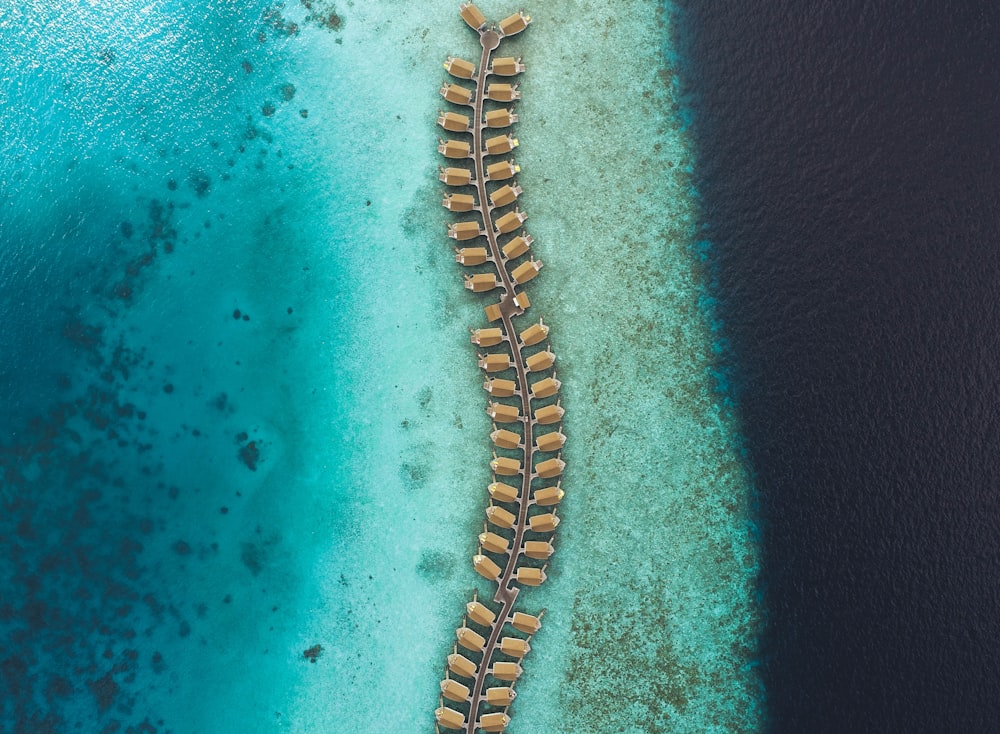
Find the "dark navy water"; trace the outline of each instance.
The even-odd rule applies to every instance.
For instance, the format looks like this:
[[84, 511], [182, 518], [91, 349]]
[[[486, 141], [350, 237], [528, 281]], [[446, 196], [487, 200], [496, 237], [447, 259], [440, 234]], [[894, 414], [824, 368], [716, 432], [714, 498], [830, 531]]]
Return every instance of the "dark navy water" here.
[[770, 620], [762, 646], [771, 730], [785, 732], [996, 731], [1000, 717], [1000, 495], [1000, 412], [1000, 192], [1000, 5], [983, 2], [845, 2], [809, 4], [769, 0], [761, 3], [690, 3], [679, 16], [687, 88], [698, 149], [698, 170], [713, 286], [736, 368], [731, 375], [743, 413], [747, 446], [755, 468], [764, 538], [764, 600]]

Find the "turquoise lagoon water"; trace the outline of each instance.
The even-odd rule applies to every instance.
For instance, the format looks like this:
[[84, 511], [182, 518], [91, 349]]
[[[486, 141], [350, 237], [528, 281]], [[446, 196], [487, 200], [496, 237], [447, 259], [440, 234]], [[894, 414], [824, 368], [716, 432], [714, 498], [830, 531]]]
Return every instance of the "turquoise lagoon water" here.
[[[2, 147], [0, 400], [3, 568], [0, 577], [0, 712], [9, 731], [308, 732], [429, 731], [445, 656], [476, 578], [470, 563], [485, 501], [488, 422], [466, 326], [480, 323], [482, 302], [464, 291], [444, 231], [435, 150], [440, 60], [450, 53], [474, 58], [478, 45], [451, 3], [186, 3], [165, 1], [60, 6], [32, 3], [0, 20]], [[520, 685], [512, 731], [751, 731], [763, 721], [763, 698], [755, 671], [757, 561], [750, 480], [740, 460], [737, 419], [717, 389], [721, 338], [702, 289], [697, 198], [677, 98], [670, 9], [637, 2], [550, 2], [531, 11], [536, 23], [506, 45], [528, 63], [517, 131], [525, 206], [545, 269], [530, 291], [534, 307], [552, 326], [567, 412], [567, 492], [550, 583], [521, 597], [524, 610], [549, 609]], [[483, 2], [486, 14], [500, 18], [515, 8]], [[311, 664], [302, 652], [318, 643], [323, 653]]]

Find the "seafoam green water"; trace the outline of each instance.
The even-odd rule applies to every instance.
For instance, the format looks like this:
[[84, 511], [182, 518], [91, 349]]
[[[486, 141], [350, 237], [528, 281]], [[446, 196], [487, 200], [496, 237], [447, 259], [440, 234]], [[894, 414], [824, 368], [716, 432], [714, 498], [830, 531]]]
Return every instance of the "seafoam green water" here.
[[[211, 3], [196, 11], [174, 2], [81, 5], [73, 12], [39, 6], [5, 21], [3, 55], [19, 73], [4, 88], [9, 213], [4, 215], [4, 278], [27, 294], [5, 301], [9, 340], [33, 363], [4, 373], [9, 427], [6, 497], [47, 498], [34, 518], [88, 516], [86, 530], [59, 536], [112, 569], [57, 565], [39, 594], [50, 627], [72, 626], [78, 639], [15, 656], [40, 683], [9, 716], [51, 711], [88, 731], [149, 721], [162, 731], [430, 731], [439, 677], [476, 576], [470, 565], [486, 499], [489, 422], [466, 326], [481, 324], [483, 301], [463, 290], [439, 202], [436, 112], [444, 56], [477, 57], [479, 45], [451, 2], [313, 3]], [[546, 2], [525, 34], [503, 45], [528, 63], [517, 130], [524, 207], [545, 268], [530, 289], [534, 312], [551, 324], [567, 416], [567, 493], [549, 583], [520, 595], [522, 609], [549, 609], [525, 666], [511, 732], [754, 730], [762, 721], [762, 695], [753, 665], [757, 620], [750, 484], [738, 452], [738, 425], [715, 390], [716, 348], [696, 250], [698, 210], [670, 64], [670, 14], [638, 2]], [[49, 557], [19, 524], [13, 595], [27, 594], [21, 577]], [[22, 439], [35, 413], [60, 445]], [[486, 14], [500, 18], [517, 8], [482, 2]], [[325, 651], [313, 665], [301, 653], [317, 643]], [[81, 572], [99, 601], [76, 592]], [[92, 487], [97, 500], [74, 498]]]

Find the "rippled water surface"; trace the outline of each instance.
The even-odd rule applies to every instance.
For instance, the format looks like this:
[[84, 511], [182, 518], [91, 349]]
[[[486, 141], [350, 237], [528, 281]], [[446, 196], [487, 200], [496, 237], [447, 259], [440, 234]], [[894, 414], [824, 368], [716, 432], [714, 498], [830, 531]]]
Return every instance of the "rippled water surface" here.
[[998, 448], [1000, 237], [999, 57], [1000, 13], [990, 3], [828, 3], [805, 8], [796, 2], [688, 6], [678, 23], [700, 167], [696, 178], [704, 206], [718, 308], [731, 347], [745, 434], [762, 504], [764, 596], [770, 622], [763, 647], [768, 704], [774, 731], [994, 731], [1000, 712], [1000, 636], [998, 628]]

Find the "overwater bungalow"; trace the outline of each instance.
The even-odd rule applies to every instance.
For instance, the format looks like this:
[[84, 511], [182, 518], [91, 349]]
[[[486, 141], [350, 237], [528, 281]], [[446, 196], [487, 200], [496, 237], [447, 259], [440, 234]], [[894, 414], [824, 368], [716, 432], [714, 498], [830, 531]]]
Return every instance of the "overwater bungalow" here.
[[500, 482], [492, 482], [487, 488], [490, 495], [494, 500], [502, 502], [516, 502], [518, 497], [519, 491], [516, 487]]
[[515, 432], [505, 429], [496, 429], [489, 435], [492, 442], [499, 447], [507, 449], [516, 449], [521, 447], [521, 436]]
[[447, 677], [440, 681], [440, 690], [443, 697], [455, 702], [462, 703], [468, 700], [470, 692], [468, 687], [453, 679]]
[[451, 186], [470, 185], [473, 181], [471, 169], [452, 167], [440, 167], [439, 180], [446, 184]]
[[530, 558], [542, 560], [547, 560], [554, 552], [554, 548], [551, 543], [542, 541], [525, 541], [523, 548], [524, 555]]
[[524, 30], [530, 22], [530, 16], [525, 15], [523, 11], [519, 11], [500, 21], [498, 25], [500, 33], [504, 36], [511, 36]]
[[438, 725], [447, 729], [458, 730], [465, 728], [466, 719], [461, 713], [447, 707], [442, 706], [435, 710], [435, 718]]
[[489, 73], [501, 76], [513, 76], [525, 72], [525, 65], [521, 63], [521, 58], [507, 57], [498, 57], [493, 59], [492, 63], [489, 69]]
[[511, 277], [515, 284], [520, 285], [529, 281], [535, 277], [543, 266], [543, 261], [531, 259], [521, 264], [511, 272]]
[[521, 187], [515, 183], [514, 185], [508, 184], [503, 186], [490, 194], [490, 200], [494, 207], [505, 206], [515, 201], [522, 192]]
[[441, 95], [448, 101], [456, 104], [467, 105], [473, 105], [474, 91], [453, 83], [444, 82], [439, 90]]
[[549, 327], [543, 323], [541, 317], [538, 323], [534, 324], [520, 332], [519, 337], [520, 341], [523, 346], [530, 346], [538, 343], [546, 339], [549, 333]]
[[508, 134], [509, 135], [500, 135], [489, 138], [485, 141], [485, 151], [487, 155], [501, 155], [509, 152], [519, 145], [519, 141]]
[[498, 506], [491, 504], [486, 510], [486, 516], [488, 521], [495, 526], [505, 529], [511, 529], [517, 521], [516, 516], [507, 510]]
[[507, 213], [495, 220], [494, 225], [495, 225], [497, 234], [502, 234], [511, 232], [519, 228], [527, 218], [527, 214], [519, 209], [516, 209]]
[[516, 637], [503, 637], [500, 642], [500, 650], [506, 655], [517, 658], [523, 658], [531, 649], [530, 644], [527, 640]]
[[486, 556], [481, 554], [476, 554], [473, 558], [474, 569], [481, 575], [488, 580], [494, 581], [501, 575], [501, 569], [493, 560]]
[[455, 651], [447, 657], [447, 661], [448, 669], [454, 674], [466, 678], [474, 678], [477, 671], [477, 665], [472, 661], [457, 652], [457, 645]]
[[471, 157], [471, 146], [469, 142], [465, 141], [439, 139], [438, 152], [448, 158], [457, 159], [466, 159]]
[[484, 347], [496, 345], [503, 341], [504, 337], [502, 329], [498, 328], [481, 328], [477, 329], [470, 329], [470, 339], [473, 344]]
[[[495, 397], [510, 397], [514, 396], [518, 393], [516, 381], [498, 378], [492, 378], [484, 381], [483, 388], [491, 395]], [[483, 367], [482, 360], [479, 367]], [[509, 357], [508, 359], [508, 368], [509, 366]]]
[[465, 274], [463, 277], [465, 288], [474, 292], [486, 292], [502, 285], [495, 275], [490, 273], [483, 273], [472, 275]]
[[532, 384], [531, 389], [531, 397], [535, 399], [541, 399], [552, 396], [558, 392], [561, 386], [561, 382], [554, 376], [547, 377]]
[[466, 608], [469, 618], [475, 622], [485, 627], [490, 627], [493, 623], [496, 616], [494, 612], [480, 602], [478, 602], [478, 594], [475, 592], [473, 600], [467, 603]]
[[446, 71], [457, 78], [470, 79], [475, 76], [475, 67], [473, 63], [459, 58], [448, 56], [443, 65]]
[[477, 723], [478, 727], [484, 732], [493, 733], [503, 732], [510, 722], [509, 716], [503, 712], [493, 712], [482, 715]]
[[455, 259], [457, 263], [466, 266], [473, 266], [482, 264], [489, 259], [489, 254], [487, 248], [483, 247], [467, 247], [459, 249], [455, 247]]
[[510, 620], [511, 624], [518, 630], [530, 635], [535, 633], [541, 628], [540, 616], [537, 617], [520, 612], [514, 612]]
[[543, 506], [553, 506], [558, 504], [565, 495], [564, 490], [558, 485], [540, 488], [535, 490], [532, 496], [532, 500], [536, 505]]
[[484, 121], [487, 128], [502, 128], [510, 126], [518, 121], [518, 116], [510, 109], [499, 109], [487, 111], [484, 116]]
[[486, 234], [478, 221], [462, 221], [448, 224], [448, 236], [457, 240], [468, 240]]
[[508, 102], [520, 99], [521, 95], [516, 84], [512, 85], [508, 83], [492, 83], [487, 86], [486, 95], [489, 100], [500, 102]]
[[503, 554], [507, 553], [509, 549], [509, 541], [504, 537], [488, 531], [485, 531], [478, 536], [479, 542], [482, 548], [492, 553]]
[[531, 355], [525, 359], [525, 366], [529, 372], [538, 372], [549, 368], [553, 365], [556, 358], [555, 354], [548, 350], [544, 350]]
[[486, 24], [486, 19], [483, 13], [471, 2], [463, 2], [460, 6], [460, 15], [470, 27], [477, 31], [482, 30]]
[[522, 469], [520, 461], [509, 457], [499, 457], [494, 455], [494, 457], [489, 464], [491, 471], [500, 476], [513, 476], [521, 473]]
[[485, 646], [486, 642], [485, 638], [481, 635], [468, 627], [463, 626], [456, 629], [457, 644], [473, 652], [481, 652]]
[[520, 416], [518, 407], [511, 405], [489, 401], [485, 412], [496, 422], [500, 423], [517, 421]]
[[490, 687], [485, 692], [485, 699], [488, 705], [500, 707], [505, 707], [510, 705], [516, 697], [516, 693], [512, 687]]
[[540, 451], [547, 452], [556, 451], [562, 449], [566, 441], [566, 437], [561, 431], [557, 430], [549, 433], [538, 436], [535, 442], [536, 449]]
[[470, 119], [468, 116], [452, 112], [439, 111], [437, 123], [446, 130], [453, 132], [471, 132], [472, 130]]
[[547, 578], [543, 567], [542, 569], [530, 567], [522, 567], [517, 570], [515, 578], [517, 582], [528, 586], [540, 586]]
[[474, 197], [468, 194], [462, 194], [444, 193], [442, 201], [442, 206], [454, 212], [466, 212], [475, 209], [476, 205]]
[[484, 311], [488, 321], [491, 323], [501, 319], [503, 315], [500, 304], [491, 304], [485, 307]]
[[516, 236], [502, 246], [502, 252], [507, 259], [514, 259], [526, 253], [533, 242], [533, 236], [526, 234]]
[[550, 405], [539, 408], [533, 412], [533, 419], [537, 424], [546, 425], [561, 421], [564, 415], [565, 411], [558, 402], [556, 405]]
[[523, 672], [523, 669], [518, 662], [495, 662], [490, 671], [494, 678], [504, 681], [516, 681]]
[[566, 464], [561, 458], [557, 457], [540, 462], [535, 465], [535, 476], [542, 478], [550, 478], [561, 475], [565, 468]]
[[554, 512], [535, 515], [529, 518], [529, 528], [535, 532], [553, 532], [557, 527], [560, 521], [559, 517]]
[[505, 353], [490, 353], [484, 355], [480, 354], [478, 364], [481, 369], [488, 373], [493, 372], [501, 371], [511, 368], [510, 356]]
[[507, 180], [521, 171], [520, 167], [511, 160], [497, 162], [486, 167], [485, 180], [490, 181]]

